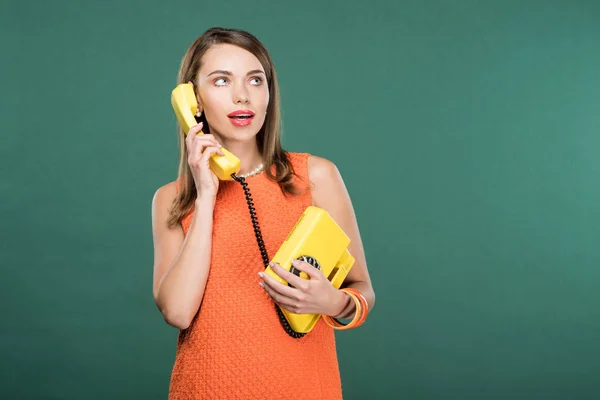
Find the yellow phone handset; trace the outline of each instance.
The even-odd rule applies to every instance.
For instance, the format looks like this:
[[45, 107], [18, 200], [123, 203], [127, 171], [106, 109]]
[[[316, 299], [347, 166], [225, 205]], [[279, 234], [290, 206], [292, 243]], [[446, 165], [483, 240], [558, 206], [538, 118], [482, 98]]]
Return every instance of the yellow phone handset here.
[[[306, 273], [296, 270], [292, 265], [292, 259], [302, 259], [320, 270], [336, 289], [339, 289], [354, 264], [355, 260], [348, 250], [350, 239], [324, 209], [310, 205], [301, 216], [271, 261], [279, 264], [285, 269], [304, 279], [309, 279]], [[282, 308], [281, 310], [293, 330], [300, 333], [306, 333], [311, 330], [322, 314], [297, 314]], [[285, 280], [276, 274], [269, 266], [264, 272], [282, 284], [289, 285]]]
[[[191, 127], [197, 124], [194, 116], [196, 113], [198, 106], [192, 83], [179, 84], [172, 92], [171, 97], [171, 103], [177, 118], [182, 128], [186, 135]], [[211, 157], [210, 162], [211, 169], [220, 180], [232, 180], [232, 174], [239, 174], [240, 166], [240, 160], [230, 152], [222, 147], [223, 156], [215, 154]], [[198, 134], [204, 134], [201, 130]]]

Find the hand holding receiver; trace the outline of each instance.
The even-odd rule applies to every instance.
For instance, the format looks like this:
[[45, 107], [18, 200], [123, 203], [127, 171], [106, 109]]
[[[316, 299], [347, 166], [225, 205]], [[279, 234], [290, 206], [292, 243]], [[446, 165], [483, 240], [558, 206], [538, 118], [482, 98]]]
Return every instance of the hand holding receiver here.
[[[198, 126], [194, 116], [198, 109], [198, 105], [192, 82], [178, 85], [172, 92], [171, 97], [172, 105], [177, 118], [184, 132], [189, 137], [192, 132], [192, 127]], [[240, 160], [230, 152], [221, 147], [221, 152], [212, 152], [208, 160], [210, 168], [219, 179], [224, 180], [232, 180], [232, 174], [238, 174], [240, 167]], [[204, 135], [200, 128], [193, 130], [194, 136]]]
[[224, 155], [222, 148], [213, 135], [205, 134], [197, 134], [201, 131], [202, 123], [191, 127], [185, 139], [188, 156], [188, 164], [194, 179], [197, 194], [197, 198], [203, 197], [214, 198], [216, 197], [219, 185], [219, 179], [214, 173], [211, 168], [210, 161], [211, 157]]

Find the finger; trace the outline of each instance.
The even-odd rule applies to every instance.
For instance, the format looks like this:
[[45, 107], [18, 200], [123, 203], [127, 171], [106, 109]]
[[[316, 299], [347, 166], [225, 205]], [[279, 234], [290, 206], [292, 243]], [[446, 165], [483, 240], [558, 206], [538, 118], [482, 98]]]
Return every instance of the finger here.
[[210, 147], [206, 147], [202, 153], [200, 160], [202, 162], [208, 162], [208, 161], [213, 154], [224, 155], [224, 153], [221, 149], [220, 147], [212, 146], [208, 146]]
[[[206, 149], [210, 147], [214, 147], [220, 149], [221, 147], [213, 136], [207, 137], [202, 137], [205, 135], [197, 135], [193, 142], [191, 150], [189, 151], [190, 155], [190, 159], [193, 161], [203, 161], [202, 156]], [[219, 155], [224, 155], [224, 153], [220, 151]]]
[[301, 300], [302, 296], [298, 289], [292, 288], [288, 286], [283, 284], [266, 274], [262, 273], [261, 276], [265, 284], [276, 293], [285, 297], [297, 300]]
[[194, 142], [197, 142], [202, 144], [206, 147], [211, 145], [213, 146], [222, 147], [220, 143], [218, 141], [213, 135], [207, 134], [199, 134], [194, 137]]
[[290, 272], [277, 263], [270, 263], [269, 265], [274, 272], [294, 287], [305, 292], [308, 288], [308, 283], [307, 279], [302, 278]]
[[194, 136], [193, 135], [192, 140], [196, 141], [203, 142], [218, 144], [218, 142], [215, 136], [211, 134], [204, 134], [199, 132]]
[[296, 314], [302, 314], [301, 308], [299, 306], [292, 304], [279, 304], [278, 302], [279, 307], [284, 309]]
[[188, 132], [187, 132], [185, 140], [188, 150], [188, 152], [190, 152], [194, 139], [197, 135], [197, 133], [201, 131], [203, 124], [201, 121], [199, 124], [192, 126]]
[[202, 130], [203, 126], [203, 122], [201, 122], [197, 124], [192, 126], [187, 133], [187, 137], [189, 137], [193, 138]]
[[293, 308], [295, 307], [294, 300], [281, 294], [274, 290], [274, 289], [264, 282], [260, 282], [259, 284], [267, 293], [273, 300], [278, 305], [287, 309]]
[[204, 138], [203, 135], [197, 135], [192, 137], [191, 147], [189, 151], [190, 157], [193, 163], [197, 164], [201, 161], [202, 155], [206, 147], [210, 146], [213, 142], [208, 138]]
[[292, 261], [292, 265], [298, 270], [306, 273], [310, 278], [311, 279], [319, 279], [323, 277], [324, 276], [320, 270], [305, 261], [295, 259], [293, 260]]
[[[194, 127], [194, 130], [198, 133], [193, 133], [191, 129], [189, 134], [186, 138], [186, 142], [189, 154], [198, 155], [202, 152], [205, 147], [212, 145], [221, 147], [221, 146], [213, 135], [209, 134], [202, 134], [200, 130], [195, 128], [202, 127], [202, 122]], [[196, 147], [200, 145], [202, 147], [199, 149]]]

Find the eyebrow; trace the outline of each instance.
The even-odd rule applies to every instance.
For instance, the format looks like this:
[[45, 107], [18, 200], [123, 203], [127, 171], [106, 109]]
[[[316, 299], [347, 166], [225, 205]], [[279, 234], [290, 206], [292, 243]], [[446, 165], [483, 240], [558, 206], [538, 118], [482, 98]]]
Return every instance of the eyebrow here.
[[[217, 74], [221, 74], [230, 76], [233, 75], [231, 71], [221, 70], [216, 70], [207, 75], [208, 76], [209, 76]], [[251, 70], [246, 74], [247, 76], [250, 75], [259, 73], [265, 75], [265, 73], [261, 70]]]

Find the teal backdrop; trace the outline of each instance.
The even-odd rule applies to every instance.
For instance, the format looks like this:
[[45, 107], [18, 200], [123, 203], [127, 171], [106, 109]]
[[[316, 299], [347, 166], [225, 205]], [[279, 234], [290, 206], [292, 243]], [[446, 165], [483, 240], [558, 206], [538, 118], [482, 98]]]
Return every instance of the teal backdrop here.
[[188, 45], [209, 26], [246, 28], [261, 39], [272, 54], [281, 84], [286, 148], [330, 158], [341, 170], [354, 204], [378, 301], [366, 325], [356, 330], [336, 334], [345, 399], [600, 399], [600, 1], [569, 1], [353, 1], [76, 1], [8, 1], [0, 12], [2, 89], [0, 113], [1, 268], [0, 398], [11, 399], [165, 399], [178, 332], [164, 323], [152, 299], [151, 198], [158, 187], [176, 178], [178, 154], [175, 119], [169, 101], [180, 61]]

